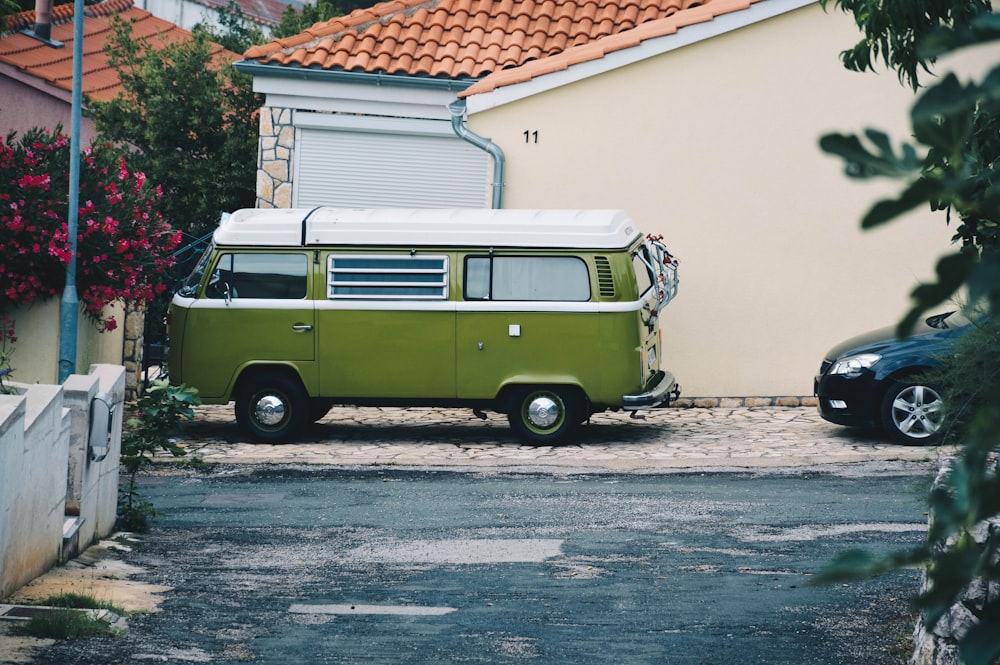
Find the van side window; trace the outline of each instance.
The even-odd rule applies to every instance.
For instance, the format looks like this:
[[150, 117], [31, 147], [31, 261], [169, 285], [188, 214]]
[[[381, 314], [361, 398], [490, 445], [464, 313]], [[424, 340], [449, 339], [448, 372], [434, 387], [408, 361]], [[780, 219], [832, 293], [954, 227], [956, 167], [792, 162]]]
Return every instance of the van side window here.
[[220, 256], [205, 293], [208, 298], [301, 299], [306, 297], [308, 260], [305, 254], [226, 253]]
[[650, 266], [652, 264], [647, 247], [643, 246], [635, 251], [632, 255], [632, 262], [636, 277], [638, 293], [640, 297], [653, 285], [653, 278]]
[[589, 301], [591, 296], [589, 275], [586, 263], [578, 257], [550, 256], [486, 256], [482, 257], [467, 257], [465, 265], [465, 299], [470, 300], [520, 301]]
[[448, 256], [424, 255], [352, 255], [330, 255], [328, 262], [328, 299], [415, 300], [444, 300], [448, 298]]

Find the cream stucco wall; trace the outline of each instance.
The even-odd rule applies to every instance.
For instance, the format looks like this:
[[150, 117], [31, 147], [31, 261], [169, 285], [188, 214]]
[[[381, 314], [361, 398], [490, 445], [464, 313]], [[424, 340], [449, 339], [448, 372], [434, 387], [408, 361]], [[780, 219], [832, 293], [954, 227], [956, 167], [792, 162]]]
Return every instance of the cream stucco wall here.
[[[54, 298], [46, 301], [12, 309], [4, 313], [15, 321], [16, 341], [12, 358], [13, 380], [22, 383], [57, 383], [59, 371], [60, 299]], [[78, 325], [75, 374], [86, 374], [91, 365], [99, 363], [117, 365], [122, 365], [124, 332], [124, 312], [121, 304], [114, 304], [106, 313], [114, 316], [120, 325], [116, 330], [109, 332], [100, 332], [95, 324], [80, 309]]]
[[840, 161], [819, 151], [818, 138], [829, 131], [855, 132], [868, 126], [889, 129], [898, 140], [908, 136], [907, 114], [913, 94], [897, 82], [895, 73], [859, 74], [844, 71], [837, 55], [858, 39], [848, 16], [811, 6], [635, 64], [470, 115], [467, 127], [501, 146], [507, 158], [503, 207], [625, 208], [647, 232], [660, 233], [681, 262], [681, 290], [664, 315], [665, 365], [675, 373], [687, 396], [811, 396], [812, 380], [826, 349], [848, 336], [897, 321], [908, 306], [908, 294], [918, 280], [930, 278], [937, 257], [949, 250], [951, 233], [942, 216], [923, 212], [874, 231], [861, 232], [859, 218], [877, 198], [898, 192], [897, 183], [862, 183], [845, 178]]

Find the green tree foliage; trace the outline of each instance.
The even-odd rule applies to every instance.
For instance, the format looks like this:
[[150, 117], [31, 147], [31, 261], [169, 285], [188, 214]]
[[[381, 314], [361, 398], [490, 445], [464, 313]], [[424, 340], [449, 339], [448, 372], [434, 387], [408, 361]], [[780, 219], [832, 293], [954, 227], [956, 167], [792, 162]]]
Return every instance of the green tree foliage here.
[[289, 37], [300, 34], [317, 23], [326, 21], [332, 18], [345, 15], [359, 8], [369, 7], [372, 3], [367, 0], [320, 0], [314, 5], [307, 5], [298, 10], [292, 5], [287, 6], [283, 12], [280, 24], [273, 29], [271, 37], [278, 38]]
[[175, 227], [197, 237], [215, 228], [221, 213], [255, 205], [257, 138], [257, 114], [262, 101], [252, 91], [251, 78], [235, 71], [228, 62], [213, 61], [212, 44], [207, 30], [196, 28], [190, 41], [167, 44], [158, 50], [146, 39], [135, 40], [125, 19], [114, 18], [111, 25], [112, 34], [106, 48], [110, 64], [117, 72], [125, 92], [109, 102], [89, 102], [88, 109], [102, 138], [127, 147], [135, 153], [133, 159], [151, 181], [161, 184], [164, 194], [164, 216]]
[[5, 26], [6, 24], [3, 20], [4, 17], [24, 11], [17, 0], [0, 0], [0, 26]]
[[[935, 61], [934, 57], [919, 53], [918, 49], [926, 38], [940, 26], [966, 26], [973, 18], [990, 11], [990, 0], [833, 0], [834, 4], [852, 15], [864, 36], [854, 47], [841, 53], [842, 61], [847, 69], [860, 72], [873, 71], [878, 61], [897, 71], [900, 80], [916, 90], [919, 85], [918, 76], [920, 71], [929, 72], [928, 65]], [[819, 0], [825, 8], [831, 0]]]
[[[971, 300], [1000, 298], [1000, 257], [996, 256], [1000, 238], [1000, 109], [1000, 65], [979, 81], [961, 81], [953, 72], [943, 76], [920, 94], [911, 110], [912, 135], [918, 146], [903, 143], [897, 153], [886, 133], [869, 128], [863, 136], [832, 134], [822, 137], [821, 148], [844, 159], [848, 175], [858, 178], [891, 177], [905, 182], [900, 196], [875, 203], [862, 220], [863, 228], [873, 228], [917, 208], [929, 205], [932, 209], [945, 211], [947, 220], [959, 217], [954, 239], [959, 249], [941, 259], [937, 266], [937, 282], [918, 286], [913, 293], [914, 305], [900, 326], [903, 333], [928, 309], [952, 297], [963, 285], [968, 287]], [[896, 0], [883, 3], [887, 8], [901, 5], [927, 6], [926, 20], [934, 29], [917, 30], [905, 23], [899, 26], [906, 49], [924, 67], [939, 56], [1000, 38], [1000, 15], [972, 11], [930, 14], [930, 7], [964, 5], [981, 9], [981, 0], [967, 0], [963, 3]], [[882, 32], [896, 30], [890, 9], [879, 15], [868, 7], [864, 20], [882, 27]], [[895, 42], [869, 42], [870, 60]], [[888, 63], [901, 61], [900, 67], [915, 67], [909, 56], [893, 56], [885, 54]], [[946, 19], [961, 16], [968, 22], [942, 27]], [[848, 10], [856, 4], [853, 0], [836, 1]]]
[[[931, 627], [979, 580], [1000, 581], [1000, 532], [984, 533], [983, 521], [1000, 516], [1000, 479], [996, 453], [1000, 441], [1000, 233], [1000, 67], [999, 62], [980, 80], [963, 81], [949, 72], [919, 94], [910, 112], [913, 144], [903, 143], [897, 151], [886, 133], [869, 128], [863, 136], [834, 134], [821, 138], [822, 149], [845, 160], [848, 175], [858, 178], [890, 177], [903, 182], [902, 192], [895, 198], [877, 202], [862, 219], [863, 228], [876, 227], [924, 204], [960, 220], [953, 239], [958, 248], [937, 262], [937, 281], [920, 285], [912, 292], [913, 306], [899, 326], [904, 334], [925, 311], [951, 298], [965, 286], [969, 302], [976, 305], [975, 328], [965, 336], [938, 378], [943, 388], [951, 439], [961, 443], [960, 453], [929, 496], [930, 528], [922, 546], [880, 559], [861, 552], [844, 553], [822, 576], [827, 580], [873, 575], [907, 566], [924, 567], [928, 583], [915, 602]], [[918, 89], [917, 74], [943, 55], [1000, 40], [1000, 16], [991, 13], [985, 0], [834, 0], [834, 4], [852, 13], [867, 37], [852, 50], [842, 54], [848, 68], [864, 71], [877, 59], [896, 69], [901, 80]], [[976, 617], [978, 622], [960, 642], [961, 659], [968, 665], [987, 665], [1000, 659], [1000, 599], [992, 594]]]
[[215, 29], [206, 26], [210, 33], [212, 40], [231, 52], [240, 54], [252, 46], [268, 41], [262, 29], [247, 19], [245, 13], [235, 0], [229, 0], [228, 5], [218, 10], [217, 17], [219, 28]]

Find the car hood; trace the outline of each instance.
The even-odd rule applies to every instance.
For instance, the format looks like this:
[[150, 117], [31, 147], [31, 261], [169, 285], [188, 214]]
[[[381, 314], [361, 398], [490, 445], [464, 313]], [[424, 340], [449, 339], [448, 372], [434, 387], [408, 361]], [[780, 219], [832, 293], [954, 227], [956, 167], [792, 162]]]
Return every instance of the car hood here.
[[936, 329], [921, 321], [916, 324], [911, 335], [904, 338], [896, 337], [896, 326], [889, 326], [868, 332], [851, 338], [831, 348], [824, 356], [826, 360], [831, 361], [844, 356], [865, 352], [879, 352], [889, 346], [899, 349], [914, 344], [923, 344], [935, 338], [945, 338], [953, 336], [959, 329], [953, 328], [943, 329]]

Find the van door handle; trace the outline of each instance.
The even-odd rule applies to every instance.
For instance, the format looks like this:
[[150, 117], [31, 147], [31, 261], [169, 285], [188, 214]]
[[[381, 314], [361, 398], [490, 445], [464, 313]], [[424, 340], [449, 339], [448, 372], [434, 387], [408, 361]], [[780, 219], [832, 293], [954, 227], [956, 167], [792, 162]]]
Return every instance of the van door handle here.
[[297, 332], [311, 331], [314, 327], [310, 324], [297, 323], [292, 325], [292, 329]]

